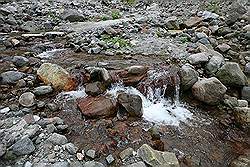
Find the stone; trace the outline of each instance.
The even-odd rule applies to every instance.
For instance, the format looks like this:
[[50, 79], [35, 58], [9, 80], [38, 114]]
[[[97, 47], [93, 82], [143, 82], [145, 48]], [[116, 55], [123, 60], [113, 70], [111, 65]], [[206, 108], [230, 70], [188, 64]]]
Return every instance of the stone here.
[[68, 141], [66, 137], [57, 133], [53, 133], [53, 135], [52, 133], [48, 139], [48, 141], [55, 145], [63, 145], [67, 143]]
[[105, 167], [102, 163], [94, 161], [87, 161], [84, 165], [84, 167]]
[[0, 83], [3, 84], [13, 84], [17, 82], [19, 80], [25, 77], [25, 73], [20, 72], [16, 71], [6, 71], [8, 72], [1, 73], [0, 78]]
[[95, 68], [91, 70], [90, 75], [90, 79], [93, 81], [99, 81], [105, 83], [105, 85], [109, 85], [111, 81], [111, 78], [109, 72], [104, 68]]
[[59, 106], [57, 104], [53, 103], [49, 103], [46, 105], [49, 110], [53, 112], [57, 111], [59, 108]]
[[143, 161], [141, 161], [128, 165], [124, 166], [126, 167], [147, 167]]
[[196, 14], [204, 19], [204, 20], [217, 19], [219, 18], [219, 15], [218, 14], [207, 11], [201, 11]]
[[7, 149], [5, 145], [4, 144], [0, 144], [0, 157], [1, 157], [6, 153]]
[[242, 72], [238, 63], [232, 62], [227, 62], [220, 68], [216, 74], [216, 77], [224, 84], [230, 86], [242, 86], [247, 85], [247, 78], [243, 72]]
[[89, 97], [81, 99], [78, 102], [78, 106], [83, 115], [87, 117], [94, 118], [102, 118], [114, 116], [117, 112], [116, 102], [113, 100], [104, 96], [100, 96], [96, 97]]
[[230, 164], [230, 167], [249, 167], [250, 165], [250, 154], [248, 153], [247, 153], [243, 155], [240, 155], [237, 159], [233, 160]]
[[177, 19], [179, 19], [175, 16], [170, 16], [172, 17], [169, 17], [165, 20], [166, 26], [169, 30], [176, 30], [180, 29], [180, 27]]
[[65, 148], [69, 153], [73, 155], [77, 153], [78, 149], [73, 143], [67, 143], [66, 145], [65, 143]]
[[46, 84], [52, 84], [52, 87], [55, 89], [63, 90], [68, 91], [75, 89], [76, 85], [77, 85], [76, 82], [75, 78], [74, 78], [64, 69], [60, 66], [55, 64], [47, 63], [43, 63], [37, 71], [37, 74], [40, 80], [41, 80]]
[[76, 155], [78, 160], [81, 161], [84, 159], [84, 155], [81, 153], [77, 153]]
[[244, 72], [248, 75], [250, 76], [250, 62], [246, 64], [245, 67]]
[[66, 20], [70, 21], [71, 22], [80, 22], [85, 20], [84, 16], [81, 14], [76, 10], [69, 9], [71, 10], [66, 10], [63, 15], [63, 19]]
[[196, 70], [195, 71], [194, 67], [188, 64], [186, 64], [182, 66], [180, 71], [179, 73], [181, 81], [181, 85], [183, 89], [183, 90], [187, 90], [191, 88], [198, 80], [198, 74]]
[[118, 107], [120, 111], [124, 111], [128, 113], [130, 116], [135, 117], [142, 117], [143, 113], [142, 108], [142, 100], [140, 96], [138, 95], [131, 94], [125, 93], [120, 93], [117, 98], [118, 103]]
[[228, 44], [222, 43], [224, 44], [221, 44], [217, 46], [218, 50], [222, 52], [223, 53], [224, 53], [230, 50], [231, 48]]
[[22, 155], [26, 155], [30, 154], [35, 151], [35, 145], [34, 147], [33, 142], [27, 137], [25, 137], [21, 139], [16, 142], [12, 147], [13, 153], [19, 156]]
[[206, 79], [207, 78], [205, 78], [198, 81], [193, 85], [192, 90], [193, 95], [199, 100], [208, 104], [214, 105], [221, 101], [227, 90], [227, 88], [216, 78], [214, 77]]
[[248, 101], [244, 100], [238, 100], [238, 107], [248, 107]]
[[134, 150], [133, 148], [128, 148], [126, 149], [121, 152], [120, 153], [119, 155], [122, 160], [124, 160], [132, 156], [133, 156]]
[[53, 88], [50, 86], [41, 86], [34, 88], [34, 89], [33, 93], [38, 96], [49, 94], [53, 92]]
[[151, 166], [171, 167], [178, 167], [180, 166], [178, 161], [174, 153], [169, 152], [165, 152], [157, 151], [153, 149], [148, 145], [147, 144], [144, 144], [138, 149], [137, 153], [140, 158], [147, 164]]
[[22, 67], [28, 65], [29, 63], [29, 59], [26, 58], [22, 56], [14, 56], [12, 60], [13, 64], [18, 67]]
[[250, 108], [246, 107], [235, 107], [234, 113], [236, 117], [236, 119], [238, 122], [239, 123], [242, 125], [250, 125]]
[[128, 74], [136, 75], [140, 75], [146, 73], [148, 69], [148, 67], [144, 66], [131, 66], [127, 68]]
[[247, 100], [249, 103], [250, 101], [250, 86], [244, 86], [242, 89], [241, 93], [242, 97], [242, 99]]
[[212, 56], [208, 63], [206, 65], [206, 72], [209, 74], [215, 74], [221, 66], [225, 63], [224, 58], [223, 56], [218, 54], [219, 55], [216, 55]]
[[85, 90], [85, 92], [89, 95], [93, 96], [97, 96], [105, 92], [106, 88], [105, 89], [105, 84], [104, 86], [101, 82], [97, 81], [96, 82], [90, 83], [87, 84]]
[[32, 163], [30, 161], [26, 161], [24, 165], [24, 167], [32, 167]]
[[188, 60], [190, 64], [195, 65], [205, 63], [209, 61], [209, 57], [208, 53], [204, 52], [199, 53], [190, 55], [187, 59]]
[[202, 22], [202, 18], [198, 17], [190, 17], [189, 19], [184, 22], [185, 27], [189, 28], [197, 26], [198, 24]]
[[70, 167], [69, 164], [69, 162], [65, 161], [61, 162], [55, 162], [55, 163], [50, 166], [52, 167]]
[[27, 107], [32, 107], [35, 103], [35, 95], [34, 94], [30, 92], [25, 92], [27, 93], [23, 93], [19, 98], [19, 102], [22, 106]]
[[234, 109], [234, 108], [239, 106], [239, 105], [238, 101], [236, 97], [229, 97], [225, 99], [224, 102], [226, 105], [232, 109]]
[[95, 158], [95, 155], [96, 151], [92, 149], [91, 149], [86, 152], [86, 156], [87, 156], [93, 159]]
[[112, 164], [115, 160], [113, 156], [111, 155], [113, 154], [109, 154], [106, 158], [106, 160], [108, 164]]

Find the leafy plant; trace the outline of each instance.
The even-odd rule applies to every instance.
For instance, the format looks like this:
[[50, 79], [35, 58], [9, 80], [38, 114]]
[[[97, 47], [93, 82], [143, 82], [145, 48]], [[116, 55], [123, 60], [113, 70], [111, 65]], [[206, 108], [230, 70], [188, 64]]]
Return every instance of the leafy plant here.
[[104, 15], [102, 17], [101, 15], [101, 20], [104, 21], [109, 20], [108, 16]]
[[130, 46], [130, 43], [125, 39], [119, 36], [113, 37], [110, 36], [110, 35], [104, 34], [106, 35], [102, 35], [102, 39], [105, 43], [110, 44], [116, 45], [116, 44], [120, 46], [118, 47], [122, 47], [121, 48]]
[[127, 4], [130, 5], [134, 5], [136, 2], [136, 0], [122, 0], [122, 2]]
[[112, 10], [111, 16], [113, 20], [121, 18], [121, 14], [120, 14], [119, 10]]
[[186, 43], [189, 42], [189, 38], [185, 36], [181, 36], [180, 39], [180, 40], [182, 43]]
[[206, 10], [213, 12], [218, 13], [220, 9], [220, 5], [218, 1], [216, 0], [214, 0], [210, 2], [206, 5]]

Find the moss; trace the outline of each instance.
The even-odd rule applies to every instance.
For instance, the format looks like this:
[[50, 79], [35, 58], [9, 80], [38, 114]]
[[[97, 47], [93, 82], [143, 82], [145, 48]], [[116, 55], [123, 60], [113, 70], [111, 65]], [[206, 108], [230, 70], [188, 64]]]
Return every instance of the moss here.
[[121, 14], [119, 10], [112, 10], [111, 16], [113, 20], [121, 18]]

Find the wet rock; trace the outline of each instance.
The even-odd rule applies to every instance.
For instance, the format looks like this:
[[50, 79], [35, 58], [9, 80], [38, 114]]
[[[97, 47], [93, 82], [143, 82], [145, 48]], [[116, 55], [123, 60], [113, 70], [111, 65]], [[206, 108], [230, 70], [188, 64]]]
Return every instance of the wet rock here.
[[242, 99], [247, 100], [249, 103], [250, 101], [250, 86], [244, 86], [242, 89], [241, 93], [242, 95]]
[[182, 66], [180, 71], [180, 75], [181, 83], [183, 90], [187, 90], [191, 88], [198, 80], [198, 74], [194, 68], [194, 67], [188, 64], [186, 64]]
[[140, 96], [138, 95], [129, 94], [125, 93], [120, 93], [117, 98], [119, 110], [121, 111], [125, 111], [125, 112], [129, 113], [130, 116], [135, 117], [142, 117], [143, 114], [142, 109], [142, 100]]
[[35, 95], [34, 94], [30, 92], [25, 92], [27, 93], [23, 93], [19, 98], [19, 102], [22, 106], [27, 107], [32, 107], [35, 103]]
[[144, 66], [131, 66], [127, 68], [128, 74], [136, 75], [140, 75], [145, 73], [146, 71], [147, 73], [148, 67]]
[[116, 104], [113, 100], [108, 98], [104, 96], [101, 96], [97, 97], [89, 97], [79, 100], [78, 105], [83, 115], [91, 118], [108, 117], [114, 116], [115, 115], [117, 111]]
[[0, 78], [1, 84], [13, 84], [17, 82], [19, 80], [25, 77], [25, 73], [20, 72], [16, 71], [6, 71], [8, 72], [1, 73]]
[[143, 161], [147, 164], [151, 166], [157, 166], [168, 167], [170, 166], [175, 167], [179, 167], [179, 163], [174, 153], [168, 152], [162, 152], [154, 150], [149, 146], [147, 144], [143, 144], [138, 150], [137, 152], [139, 157], [141, 157]]
[[188, 60], [190, 64], [195, 65], [204, 63], [208, 62], [209, 58], [209, 57], [208, 53], [204, 52], [201, 53], [193, 54], [188, 57], [187, 60]]
[[218, 70], [224, 63], [225, 61], [224, 62], [224, 57], [221, 55], [220, 54], [212, 56], [210, 60], [209, 61], [206, 66], [206, 70], [208, 74], [215, 74]]
[[184, 22], [185, 27], [190, 28], [196, 26], [200, 23], [202, 22], [202, 18], [198, 17], [190, 17], [189, 19]]
[[85, 20], [84, 16], [81, 14], [76, 10], [66, 10], [63, 15], [63, 19], [66, 20], [70, 21], [71, 22], [80, 22]]
[[86, 156], [90, 157], [90, 158], [94, 159], [96, 155], [96, 151], [92, 149], [91, 149], [86, 152]]
[[33, 93], [38, 96], [48, 94], [52, 92], [53, 92], [53, 88], [50, 86], [41, 86], [34, 88], [34, 89]]
[[65, 148], [69, 153], [73, 155], [76, 154], [76, 153], [78, 149], [73, 143], [67, 143], [66, 145], [65, 143]]
[[111, 155], [113, 154], [111, 154], [107, 156], [106, 159], [106, 160], [108, 164], [112, 164], [115, 160], [113, 156]]
[[140, 161], [129, 165], [124, 166], [126, 167], [145, 167], [147, 166], [143, 163], [145, 162]]
[[66, 137], [62, 135], [55, 133], [51, 134], [51, 135], [48, 139], [48, 141], [55, 145], [63, 145], [67, 143], [68, 141]]
[[32, 141], [27, 137], [25, 137], [21, 139], [16, 142], [12, 147], [13, 153], [19, 156], [20, 155], [27, 155], [35, 151], [35, 146], [34, 146]]
[[1, 144], [0, 145], [0, 157], [1, 157], [6, 153], [7, 149], [5, 145]]
[[53, 88], [66, 91], [73, 90], [76, 86], [76, 81], [66, 70], [59, 66], [55, 64], [47, 63], [43, 63], [37, 71], [37, 74], [39, 78], [40, 79], [46, 84], [52, 84]]
[[102, 163], [94, 161], [89, 161], [85, 163], [84, 166], [85, 167], [105, 167]]
[[104, 85], [100, 82], [99, 81], [92, 83], [88, 83], [86, 86], [85, 91], [88, 95], [95, 96], [97, 96], [105, 92], [106, 88], [105, 89], [105, 85]]
[[14, 65], [18, 67], [22, 67], [28, 65], [29, 63], [29, 59], [26, 58], [22, 56], [14, 56], [14, 57], [12, 61]]
[[[147, 76], [147, 73], [137, 74], [132, 74], [127, 72], [129, 71], [125, 70], [121, 70], [123, 71], [120, 71], [114, 74], [116, 76], [112, 77], [116, 79], [115, 82], [119, 81], [120, 78], [126, 86], [135, 86], [137, 84]], [[117, 77], [118, 75], [118, 79], [114, 77]], [[131, 73], [131, 70], [130, 71]]]
[[199, 100], [208, 104], [212, 104], [211, 105], [215, 104], [219, 102], [223, 99], [224, 94], [226, 93], [227, 89], [217, 78], [213, 77], [208, 79], [205, 78], [198, 81], [193, 85], [192, 90], [193, 95]]
[[133, 148], [128, 148], [126, 149], [121, 152], [120, 153], [119, 155], [122, 160], [124, 160], [132, 156], [133, 156], [134, 150]]
[[216, 76], [223, 84], [231, 86], [242, 86], [247, 85], [247, 78], [241, 70], [239, 64], [238, 64], [234, 62], [227, 62], [220, 68], [216, 74]]
[[109, 72], [104, 68], [95, 68], [93, 69], [92, 69], [90, 73], [90, 77], [91, 81], [99, 81], [105, 83], [105, 85], [109, 85], [111, 81], [111, 78]]
[[232, 48], [227, 44], [223, 43], [223, 44], [217, 46], [218, 50], [222, 52], [223, 53], [224, 53], [230, 50]]

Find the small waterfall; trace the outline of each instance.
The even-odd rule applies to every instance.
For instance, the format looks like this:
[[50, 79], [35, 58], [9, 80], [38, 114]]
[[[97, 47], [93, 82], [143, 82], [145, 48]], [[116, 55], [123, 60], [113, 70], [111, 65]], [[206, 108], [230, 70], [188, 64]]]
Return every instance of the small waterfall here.
[[[119, 92], [123, 91], [130, 94], [135, 94], [140, 96], [142, 100], [143, 106], [143, 118], [149, 122], [160, 123], [177, 126], [182, 122], [186, 122], [188, 119], [192, 118], [192, 114], [179, 100], [179, 81], [176, 85], [176, 82], [178, 79], [170, 77], [170, 80], [174, 81], [175, 85], [171, 85], [166, 79], [166, 76], [170, 76], [168, 72], [164, 71], [165, 72], [154, 70], [148, 72], [148, 78], [139, 85], [139, 89], [132, 87], [126, 87], [120, 82], [112, 85], [111, 89], [106, 93], [113, 96], [114, 98], [118, 96]], [[166, 97], [169, 90], [173, 91], [174, 96], [170, 98]], [[174, 86], [173, 88], [169, 88], [170, 86]]]

